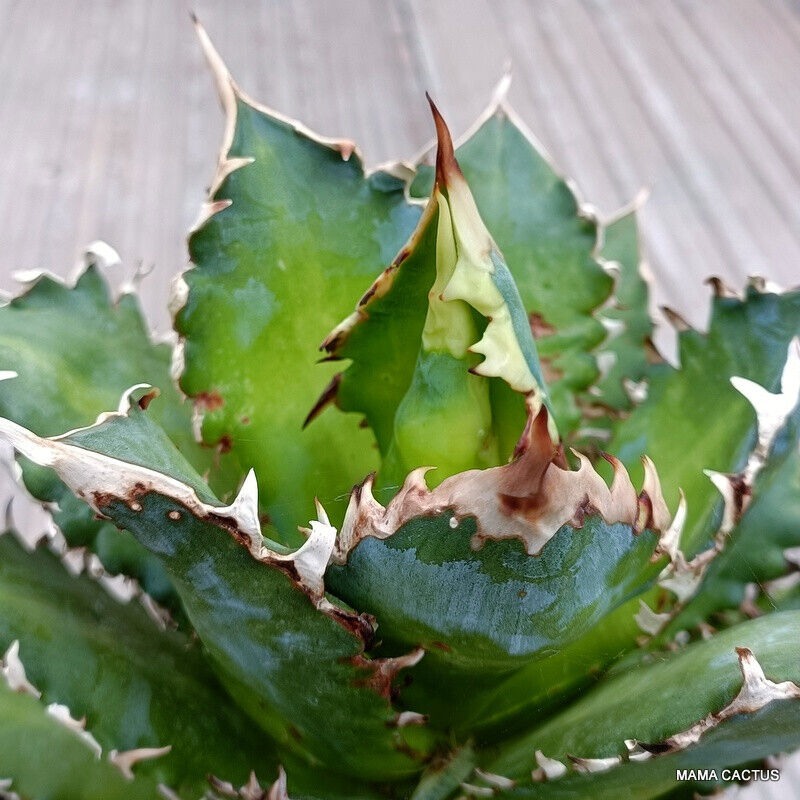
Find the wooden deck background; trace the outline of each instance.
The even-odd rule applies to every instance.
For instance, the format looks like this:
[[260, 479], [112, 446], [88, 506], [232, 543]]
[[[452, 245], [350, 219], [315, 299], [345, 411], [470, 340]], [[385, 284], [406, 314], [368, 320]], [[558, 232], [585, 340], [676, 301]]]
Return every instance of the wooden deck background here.
[[[714, 273], [739, 286], [750, 273], [766, 274], [783, 285], [800, 282], [800, 3], [785, 0], [415, 0], [196, 0], [193, 5], [241, 85], [252, 95], [326, 134], [352, 137], [362, 145], [368, 164], [413, 154], [433, 133], [423, 92], [430, 89], [456, 133], [464, 130], [485, 105], [508, 60], [515, 74], [509, 98], [564, 171], [576, 178], [585, 198], [607, 216], [646, 186], [652, 193], [644, 212], [646, 247], [656, 275], [655, 304], [671, 304], [697, 326], [705, 322], [708, 293], [702, 280]], [[131, 271], [139, 263], [155, 267], [142, 292], [152, 321], [162, 330], [169, 324], [162, 300], [170, 277], [186, 264], [184, 233], [196, 213], [213, 170], [223, 120], [189, 20], [189, 5], [175, 0], [0, 0], [0, 255], [0, 289], [13, 290], [12, 271], [42, 268], [67, 275], [87, 242], [101, 237], [118, 249]], [[785, 781], [759, 790], [762, 797], [799, 796]]]

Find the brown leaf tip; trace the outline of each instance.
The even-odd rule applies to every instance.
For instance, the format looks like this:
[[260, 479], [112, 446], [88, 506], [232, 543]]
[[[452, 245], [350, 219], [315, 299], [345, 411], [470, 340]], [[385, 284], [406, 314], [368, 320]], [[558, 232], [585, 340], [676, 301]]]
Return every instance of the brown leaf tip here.
[[451, 134], [445, 121], [432, 99], [430, 94], [426, 92], [426, 97], [430, 106], [435, 126], [437, 138], [436, 173], [436, 182], [440, 187], [448, 185], [448, 180], [455, 176], [462, 176], [462, 172], [456, 159]]

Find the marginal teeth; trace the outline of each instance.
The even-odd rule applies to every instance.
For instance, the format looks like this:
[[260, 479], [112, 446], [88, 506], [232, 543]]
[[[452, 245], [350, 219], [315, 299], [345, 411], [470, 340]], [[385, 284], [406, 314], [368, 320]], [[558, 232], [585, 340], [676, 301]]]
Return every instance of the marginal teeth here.
[[778, 432], [785, 423], [788, 417], [800, 401], [800, 337], [794, 337], [789, 344], [786, 361], [782, 372], [780, 393], [771, 393], [760, 385], [746, 378], [735, 376], [731, 378], [731, 383], [751, 404], [755, 410], [758, 422], [758, 443], [751, 456], [743, 473], [745, 481], [750, 484], [761, 467]]
[[789, 548], [783, 551], [783, 555], [787, 562], [795, 568], [800, 570], [800, 546]]
[[504, 790], [512, 789], [516, 785], [516, 781], [501, 775], [489, 772], [477, 768], [474, 770], [475, 776], [495, 789]]
[[574, 765], [576, 772], [583, 773], [594, 773], [606, 771], [621, 763], [621, 757], [617, 756], [606, 758], [583, 758], [571, 755], [568, 756]]
[[719, 530], [723, 534], [728, 534], [733, 528], [737, 521], [738, 513], [735, 488], [730, 476], [708, 469], [702, 471], [712, 482], [719, 491], [723, 498], [724, 503], [723, 516]]
[[748, 286], [763, 294], [783, 294], [785, 290], [782, 286], [775, 282], [758, 275], [753, 275], [748, 277]]
[[415, 725], [424, 725], [427, 721], [427, 716], [413, 711], [404, 711], [398, 713], [395, 719], [395, 727], [400, 728]]
[[716, 276], [707, 279], [706, 283], [711, 286], [715, 296], [719, 298], [736, 299], [742, 299], [741, 293], [738, 292], [730, 287], [720, 278]]
[[46, 709], [47, 713], [67, 728], [77, 734], [80, 739], [92, 750], [96, 758], [99, 759], [102, 753], [102, 748], [92, 734], [85, 730], [86, 721], [85, 718], [78, 720], [72, 717], [68, 707], [64, 705], [56, 703], [52, 703]]
[[[682, 605], [695, 594], [701, 582], [709, 561], [705, 559], [701, 561], [692, 560], [688, 563], [679, 551], [676, 559], [663, 570], [657, 584], [675, 594], [678, 605]], [[710, 552], [715, 553], [713, 547]]]
[[669, 621], [671, 616], [669, 613], [658, 613], [652, 610], [644, 601], [640, 600], [640, 609], [634, 616], [635, 621], [641, 630], [650, 635], [657, 635]]
[[625, 323], [620, 320], [605, 317], [600, 320], [607, 333], [605, 341], [606, 343], [610, 341], [621, 334], [626, 328]]
[[617, 355], [612, 351], [604, 351], [596, 354], [595, 358], [600, 380], [606, 377], [617, 362]]
[[38, 699], [41, 698], [41, 693], [27, 678], [24, 667], [19, 657], [19, 641], [15, 640], [11, 644], [0, 662], [0, 674], [2, 674], [7, 684], [12, 691], [28, 694]]
[[662, 306], [662, 311], [670, 325], [679, 333], [683, 333], [692, 329], [691, 325], [677, 312], [673, 309], [667, 306]]
[[541, 750], [535, 750], [535, 758], [539, 768], [532, 773], [532, 781], [539, 782], [545, 780], [552, 780], [562, 777], [567, 771], [567, 766], [558, 760], [546, 757]]
[[159, 748], [141, 748], [120, 752], [114, 749], [110, 752], [108, 757], [110, 762], [115, 765], [126, 778], [131, 780], [135, 777], [132, 768], [139, 762], [164, 756], [171, 752], [171, 745]]
[[627, 739], [623, 741], [628, 752], [628, 760], [634, 762], [647, 760], [652, 757], [653, 754], [643, 749], [636, 739]]
[[644, 469], [644, 477], [643, 492], [647, 494], [650, 499], [652, 507], [651, 511], [653, 524], [656, 530], [660, 531], [664, 530], [670, 526], [672, 518], [664, 498], [657, 469], [649, 456], [643, 456], [642, 461]]
[[278, 766], [278, 777], [268, 790], [264, 790], [258, 780], [254, 771], [250, 772], [248, 782], [238, 790], [230, 782], [222, 780], [213, 775], [208, 775], [208, 780], [213, 789], [226, 797], [244, 800], [289, 800], [287, 788], [286, 774], [282, 766]]
[[636, 382], [628, 378], [623, 378], [623, 387], [630, 401], [635, 405], [642, 404], [647, 398], [649, 385], [647, 379]]
[[228, 516], [235, 520], [240, 530], [249, 537], [251, 552], [260, 552], [263, 546], [258, 508], [258, 484], [255, 471], [250, 469], [235, 499], [229, 506], [218, 509], [218, 513]]
[[743, 680], [743, 684], [738, 694], [729, 704], [719, 711], [710, 713], [688, 729], [654, 745], [644, 745], [644, 748], [659, 754], [666, 754], [682, 750], [696, 743], [702, 735], [734, 716], [756, 712], [775, 700], [800, 699], [800, 686], [788, 681], [778, 684], [774, 683], [766, 677], [761, 666], [750, 649], [745, 647], [737, 647], [736, 651]]
[[327, 514], [319, 501], [315, 501], [317, 506], [318, 520], [311, 520], [306, 542], [296, 551], [286, 556], [276, 554], [272, 557], [273, 561], [291, 562], [297, 571], [301, 584], [307, 588], [316, 599], [322, 599], [324, 595], [324, 576], [336, 543], [336, 528], [330, 525]]
[[672, 562], [676, 559], [681, 536], [685, 525], [687, 514], [687, 505], [685, 496], [683, 490], [679, 490], [679, 501], [677, 509], [670, 526], [661, 534], [655, 556], [662, 554], [667, 555]]

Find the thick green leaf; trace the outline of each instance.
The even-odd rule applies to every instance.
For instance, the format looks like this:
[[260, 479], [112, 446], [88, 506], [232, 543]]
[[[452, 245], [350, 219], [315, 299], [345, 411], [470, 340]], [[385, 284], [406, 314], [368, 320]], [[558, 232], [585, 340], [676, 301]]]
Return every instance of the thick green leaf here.
[[44, 706], [35, 697], [14, 692], [0, 679], [0, 775], [4, 781], [13, 775], [13, 781], [9, 789], [26, 798], [31, 797], [40, 800], [152, 800], [159, 796], [156, 782], [148, 778], [137, 778], [132, 781], [126, 780], [113, 765], [104, 760], [97, 760], [95, 755], [77, 735], [47, 713]]
[[[629, 652], [632, 640], [641, 632], [633, 619], [639, 605], [637, 600], [632, 603], [625, 603], [605, 617], [602, 622], [578, 639], [559, 650], [547, 652], [544, 657], [505, 677], [491, 676], [479, 684], [472, 678], [458, 684], [451, 675], [442, 675], [441, 682], [426, 688], [431, 720], [449, 719], [453, 728], [460, 734], [469, 733], [482, 743], [489, 744], [529, 729], [532, 719], [544, 719], [555, 713], [584, 691], [595, 685], [612, 666]], [[412, 684], [402, 698], [415, 707], [422, 704], [417, 684]]]
[[653, 325], [648, 308], [648, 286], [642, 275], [637, 210], [627, 210], [604, 226], [603, 258], [618, 268], [612, 304], [596, 314], [608, 331], [607, 339], [597, 349], [596, 356], [601, 364], [603, 375], [590, 389], [592, 399], [604, 407], [617, 410], [627, 410], [633, 405], [625, 381], [637, 383], [647, 375], [648, 365], [646, 345], [652, 334]]
[[[506, 675], [540, 658], [545, 663], [598, 625], [619, 606], [650, 587], [665, 565], [671, 520], [651, 465], [643, 491], [639, 495], [620, 466], [610, 489], [584, 457], [577, 471], [559, 465], [543, 409], [525, 430], [516, 460], [505, 466], [453, 476], [429, 491], [417, 470], [385, 508], [372, 498], [369, 481], [355, 490], [340, 535], [335, 564], [328, 569], [328, 584], [347, 602], [376, 616], [385, 646], [395, 648], [422, 644], [429, 654], [415, 671], [411, 694], [439, 725], [461, 729], [471, 721], [477, 726], [495, 723], [548, 694], [547, 680], [561, 681], [564, 663], [555, 672], [546, 665], [524, 687], [488, 710], [485, 701]], [[584, 664], [597, 658], [596, 648], [607, 650], [605, 640], [583, 642], [590, 649], [571, 653], [570, 680], [586, 679]]]
[[[590, 774], [571, 774], [553, 781], [521, 784], [512, 790], [498, 792], [495, 797], [509, 800], [513, 798], [535, 800], [646, 800], [653, 798], [692, 798], [712, 795], [716, 789], [733, 781], [745, 783], [770, 775], [762, 759], [794, 748], [798, 745], [797, 709], [789, 703], [774, 703], [761, 711], [733, 719], [706, 734], [700, 744], [680, 752], [648, 760], [643, 763], [631, 762], [605, 772]], [[693, 778], [690, 772], [684, 780], [677, 780], [679, 770], [698, 770]]]
[[[42, 436], [92, 424], [100, 413], [114, 407], [123, 391], [135, 383], [146, 382], [159, 387], [163, 395], [154, 416], [186, 457], [202, 472], [211, 464], [212, 454], [194, 442], [191, 427], [191, 406], [182, 399], [170, 380], [171, 347], [151, 341], [136, 295], [123, 293], [116, 302], [111, 298], [108, 285], [95, 266], [89, 264], [71, 288], [48, 276], [41, 276], [26, 292], [0, 308], [0, 368], [17, 372], [18, 377], [0, 382], [0, 414], [14, 419]], [[138, 579], [153, 596], [164, 598], [170, 593], [169, 582], [159, 564], [128, 535], [121, 535], [111, 526], [94, 518], [90, 508], [75, 498], [53, 472], [22, 460], [22, 474], [26, 487], [37, 499], [49, 503], [54, 520], [72, 546], [90, 546], [110, 572], [122, 572]]]
[[724, 550], [710, 565], [695, 596], [664, 632], [669, 636], [682, 629], [690, 629], [722, 610], [738, 608], [744, 599], [748, 584], [762, 585], [786, 575], [788, 568], [786, 552], [800, 545], [800, 406], [791, 416], [777, 437], [765, 465], [755, 480], [752, 499], [741, 520], [731, 532]]
[[[611, 293], [612, 281], [596, 258], [598, 243], [598, 222], [581, 207], [570, 185], [554, 168], [503, 98], [493, 103], [455, 153], [473, 193], [479, 212], [505, 258], [530, 319], [545, 373], [558, 429], [566, 436], [581, 421], [574, 397], [588, 387], [599, 374], [590, 351], [604, 339], [604, 329], [594, 314]], [[409, 189], [414, 197], [428, 197], [435, 179], [430, 152]]]
[[121, 604], [88, 575], [73, 576], [53, 553], [41, 546], [31, 554], [24, 551], [12, 534], [0, 535], [0, 652], [17, 639], [28, 679], [42, 692], [43, 702], [65, 704], [76, 718], [86, 717], [87, 727], [106, 752], [171, 746], [171, 753], [139, 764], [134, 771], [167, 785], [181, 796], [193, 800], [205, 789], [207, 773], [224, 774], [243, 784], [252, 768], [261, 774], [274, 772], [276, 761], [267, 737], [257, 732], [222, 689], [201, 654], [199, 645], [180, 631], [160, 630], [137, 603]]
[[2, 426], [5, 437], [29, 457], [52, 466], [71, 488], [160, 557], [171, 577], [190, 620], [211, 657], [215, 670], [243, 709], [275, 738], [281, 748], [326, 764], [331, 770], [371, 779], [399, 777], [420, 770], [408, 740], [425, 742], [424, 729], [399, 727], [388, 700], [394, 672], [419, 659], [421, 652], [405, 660], [371, 661], [364, 656], [365, 643], [374, 632], [370, 621], [325, 600], [321, 577], [333, 544], [334, 529], [323, 522], [312, 523], [313, 532], [306, 546], [292, 555], [267, 547], [260, 534], [254, 481], [251, 475], [233, 505], [224, 508], [151, 419], [135, 402], [127, 416], [115, 415], [96, 426], [59, 439], [41, 439], [4, 420]]
[[434, 483], [467, 469], [491, 467], [509, 460], [525, 421], [526, 403], [535, 413], [542, 404], [550, 406], [534, 341], [519, 293], [502, 257], [479, 216], [469, 188], [454, 157], [449, 131], [437, 110], [432, 106], [438, 137], [437, 178], [422, 219], [407, 245], [365, 294], [355, 310], [322, 344], [334, 359], [350, 358], [353, 365], [340, 374], [312, 412], [312, 417], [332, 399], [344, 410], [361, 412], [377, 434], [382, 459], [378, 485], [397, 488], [408, 473], [423, 464], [435, 465]]
[[314, 495], [319, 496], [337, 519], [344, 511], [342, 496], [378, 464], [370, 431], [359, 429], [356, 416], [328, 414], [303, 432], [303, 419], [334, 371], [331, 365], [316, 365], [319, 344], [329, 330], [351, 310], [356, 297], [401, 247], [419, 218], [419, 208], [406, 202], [402, 181], [382, 172], [365, 175], [360, 156], [351, 142], [320, 139], [300, 126], [252, 102], [238, 90], [201, 29], [200, 34], [217, 77], [228, 120], [219, 168], [203, 217], [188, 238], [193, 268], [183, 275], [187, 292], [174, 324], [183, 341], [185, 367], [179, 382], [203, 414], [203, 440], [229, 450], [244, 470], [256, 468], [262, 505], [279, 534], [296, 543], [295, 524], [312, 513]]
[[770, 391], [777, 391], [790, 340], [800, 332], [800, 290], [776, 294], [749, 286], [744, 299], [715, 295], [707, 334], [690, 329], [678, 333], [680, 369], [663, 364], [652, 367], [647, 399], [626, 419], [617, 424], [609, 449], [636, 475], [640, 456], [647, 453], [658, 465], [665, 496], [672, 498], [682, 488], [688, 501], [688, 515], [681, 546], [690, 555], [704, 548], [719, 525], [722, 505], [719, 492], [703, 472], [704, 468], [723, 473], [736, 473], [744, 467], [756, 437], [756, 417], [750, 404], [729, 382], [734, 375], [750, 379]]
[[[675, 768], [694, 766], [721, 767], [753, 762], [770, 754], [792, 749], [800, 744], [800, 689], [796, 687], [747, 695], [748, 702], [722, 713], [742, 689], [744, 668], [760, 690], [756, 668], [738, 665], [735, 647], [749, 647], [770, 681], [800, 683], [800, 612], [785, 612], [745, 623], [649, 665], [608, 680], [560, 714], [507, 745], [501, 745], [499, 754], [484, 760], [490, 771], [519, 780], [521, 788], [506, 795], [525, 797], [657, 797], [675, 787]], [[612, 766], [608, 772], [589, 776], [566, 776], [530, 787], [530, 772], [538, 767], [535, 751], [568, 764], [570, 755], [590, 759], [614, 758], [627, 753], [625, 739], [651, 744], [650, 748], [660, 754], [642, 763]], [[694, 729], [698, 736], [696, 743], [677, 735]], [[706, 717], [706, 733], [693, 726]]]
[[659, 537], [650, 529], [635, 536], [628, 524], [607, 524], [600, 516], [587, 517], [581, 529], [563, 525], [536, 556], [527, 554], [520, 540], [487, 541], [480, 549], [474, 549], [475, 520], [470, 517], [459, 523], [449, 512], [439, 516], [413, 518], [388, 539], [365, 538], [350, 553], [346, 567], [332, 567], [328, 574], [329, 585], [339, 597], [377, 617], [384, 642], [423, 646], [431, 652], [422, 669], [435, 659], [473, 673], [507, 671], [548, 655], [580, 637], [623, 602], [651, 586], [664, 564], [650, 563]]

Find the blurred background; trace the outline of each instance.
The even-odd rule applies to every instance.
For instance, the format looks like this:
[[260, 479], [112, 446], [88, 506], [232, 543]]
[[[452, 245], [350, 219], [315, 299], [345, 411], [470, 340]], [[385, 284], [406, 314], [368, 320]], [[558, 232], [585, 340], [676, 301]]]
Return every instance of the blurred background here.
[[[388, 159], [409, 158], [432, 137], [432, 128], [423, 92], [430, 90], [457, 136], [481, 112], [509, 62], [514, 75], [509, 99], [564, 172], [574, 178], [585, 199], [607, 217], [646, 187], [651, 193], [643, 212], [645, 248], [655, 276], [654, 317], [664, 323], [657, 306], [668, 303], [698, 328], [705, 325], [709, 292], [703, 280], [714, 274], [739, 287], [750, 274], [764, 274], [782, 285], [800, 284], [800, 4], [794, 0], [349, 0], [162, 0], [0, 0], [0, 252], [0, 289], [16, 292], [13, 271], [46, 269], [67, 276], [88, 242], [103, 238], [120, 252], [129, 275], [138, 266], [154, 269], [141, 288], [146, 310], [158, 331], [170, 326], [163, 299], [171, 276], [186, 265], [185, 232], [196, 215], [215, 166], [223, 119], [189, 19], [189, 10], [197, 12], [241, 86], [253, 96], [325, 134], [356, 139], [369, 167]], [[780, 784], [748, 787], [740, 798], [800, 797], [800, 769], [796, 758]], [[670, 334], [665, 328], [658, 341], [669, 348]]]

